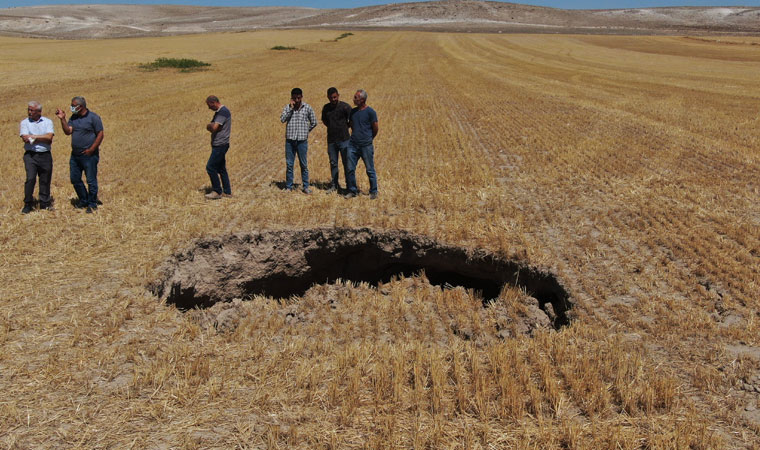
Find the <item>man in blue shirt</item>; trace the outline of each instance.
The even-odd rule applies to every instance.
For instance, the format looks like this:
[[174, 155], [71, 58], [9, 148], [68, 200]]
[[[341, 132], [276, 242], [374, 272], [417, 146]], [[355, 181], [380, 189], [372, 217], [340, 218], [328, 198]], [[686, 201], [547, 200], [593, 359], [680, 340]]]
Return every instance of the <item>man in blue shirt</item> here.
[[39, 195], [40, 209], [52, 210], [50, 188], [52, 175], [53, 163], [51, 152], [51, 146], [54, 135], [53, 122], [49, 119], [41, 116], [42, 112], [42, 105], [36, 101], [29, 101], [27, 111], [28, 118], [23, 120], [20, 124], [20, 136], [25, 146], [24, 162], [26, 173], [24, 207], [21, 214], [27, 214], [33, 210], [34, 202], [33, 193], [37, 178], [39, 175]]
[[[71, 136], [70, 180], [78, 196], [77, 208], [85, 208], [88, 214], [98, 209], [98, 191], [97, 170], [99, 159], [99, 147], [103, 140], [104, 130], [101, 118], [93, 112], [88, 110], [85, 98], [80, 96], [72, 98], [70, 107], [72, 114], [67, 122], [65, 112], [60, 109], [56, 109], [56, 115], [60, 120], [64, 133]], [[83, 170], [86, 175], [87, 189], [82, 181], [82, 174]]]
[[361, 89], [355, 93], [353, 101], [356, 107], [352, 109], [349, 124], [352, 131], [348, 149], [348, 166], [346, 174], [347, 187], [349, 191], [345, 198], [352, 198], [358, 195], [355, 173], [359, 158], [364, 162], [370, 185], [370, 199], [376, 199], [378, 195], [377, 179], [374, 164], [374, 152], [373, 141], [379, 132], [377, 115], [373, 108], [369, 107], [366, 103], [368, 95], [365, 90]]

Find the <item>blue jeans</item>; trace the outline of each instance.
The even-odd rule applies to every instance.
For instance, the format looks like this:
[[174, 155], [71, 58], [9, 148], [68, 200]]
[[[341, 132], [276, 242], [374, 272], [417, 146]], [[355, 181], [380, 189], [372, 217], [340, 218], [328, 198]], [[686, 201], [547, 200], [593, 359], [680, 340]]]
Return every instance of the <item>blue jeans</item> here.
[[293, 187], [293, 173], [295, 157], [297, 152], [301, 173], [302, 182], [303, 184], [302, 189], [308, 189], [309, 185], [309, 177], [307, 157], [308, 145], [308, 140], [296, 140], [286, 139], [285, 147], [286, 161], [286, 189], [291, 190]]
[[[70, 160], [70, 180], [78, 197], [78, 206], [83, 207], [89, 206], [95, 208], [97, 207], [98, 186], [97, 177], [97, 168], [99, 160], [99, 154], [96, 152], [90, 155], [78, 154], [79, 155], [72, 154]], [[82, 181], [82, 174], [83, 170], [85, 174], [87, 185], [87, 189]]]
[[349, 141], [348, 152], [348, 165], [346, 173], [346, 181], [348, 190], [353, 193], [358, 193], [356, 181], [355, 172], [360, 157], [365, 164], [366, 172], [370, 185], [370, 194], [377, 193], [378, 189], [377, 180], [374, 164], [374, 148], [372, 143], [365, 145], [358, 145]]
[[327, 148], [331, 173], [331, 186], [339, 190], [339, 172], [338, 161], [339, 155], [342, 162], [345, 177], [348, 170], [347, 150], [348, 148], [349, 140], [339, 142], [329, 143]]
[[210, 178], [213, 191], [219, 194], [231, 194], [231, 188], [226, 166], [226, 154], [229, 148], [229, 144], [218, 146], [212, 146], [211, 154], [207, 163], [206, 170]]

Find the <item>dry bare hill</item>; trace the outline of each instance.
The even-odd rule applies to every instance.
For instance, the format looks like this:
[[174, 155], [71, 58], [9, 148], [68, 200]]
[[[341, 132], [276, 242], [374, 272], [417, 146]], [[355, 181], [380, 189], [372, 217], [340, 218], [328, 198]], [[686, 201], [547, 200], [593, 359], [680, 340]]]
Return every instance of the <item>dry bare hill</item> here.
[[[510, 35], [364, 31], [336, 42], [334, 30], [290, 30], [147, 38], [74, 41], [0, 38], [2, 76], [0, 179], [0, 443], [7, 448], [709, 448], [757, 448], [760, 444], [760, 130], [760, 41], [756, 38]], [[326, 88], [335, 84], [346, 98], [363, 86], [381, 121], [375, 150], [381, 197], [346, 200], [324, 189], [329, 176], [323, 125], [310, 138], [311, 196], [285, 192], [278, 185], [284, 178], [283, 127], [278, 118], [294, 84], [304, 88], [306, 101], [320, 109]], [[24, 173], [18, 127], [30, 98], [41, 100], [47, 116], [82, 93], [107, 128], [99, 167], [103, 205], [95, 215], [72, 209], [67, 166], [69, 140], [56, 125], [53, 187], [57, 211], [20, 214]], [[204, 201], [208, 147], [206, 95], [218, 94], [234, 116], [229, 164], [234, 198]], [[557, 281], [572, 303], [570, 326], [552, 328], [542, 280], [543, 275]], [[213, 63], [206, 72], [140, 71], [138, 64], [163, 56], [190, 57]], [[509, 284], [486, 306], [463, 282], [494, 272]], [[422, 265], [428, 273], [373, 285], [361, 276], [375, 263], [377, 270]], [[350, 280], [304, 287], [334, 266]], [[184, 312], [163, 300], [189, 299], [212, 307]], [[273, 45], [297, 47], [294, 51], [271, 51]], [[359, 186], [366, 195], [367, 178], [359, 174]]]
[[397, 4], [336, 10], [280, 7], [255, 7], [243, 8], [154, 5], [68, 5], [12, 8], [0, 10], [0, 32], [9, 35], [72, 39], [162, 35], [278, 28], [408, 29], [455, 31], [621, 34], [726, 33], [760, 34], [760, 7], [692, 7], [604, 10], [565, 10], [500, 2], [453, 0]]

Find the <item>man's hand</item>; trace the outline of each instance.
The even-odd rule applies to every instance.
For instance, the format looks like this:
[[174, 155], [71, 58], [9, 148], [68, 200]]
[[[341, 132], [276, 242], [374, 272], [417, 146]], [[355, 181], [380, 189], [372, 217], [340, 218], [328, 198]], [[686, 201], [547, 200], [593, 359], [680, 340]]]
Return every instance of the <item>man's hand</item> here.
[[55, 114], [59, 119], [64, 120], [66, 119], [66, 116], [64, 111], [58, 108], [56, 108], [56, 110]]
[[20, 136], [23, 142], [27, 143], [28, 141], [29, 143], [32, 136], [33, 135], [26, 134]]
[[295, 105], [295, 100], [293, 100], [292, 97], [289, 103], [291, 109], [293, 109]]

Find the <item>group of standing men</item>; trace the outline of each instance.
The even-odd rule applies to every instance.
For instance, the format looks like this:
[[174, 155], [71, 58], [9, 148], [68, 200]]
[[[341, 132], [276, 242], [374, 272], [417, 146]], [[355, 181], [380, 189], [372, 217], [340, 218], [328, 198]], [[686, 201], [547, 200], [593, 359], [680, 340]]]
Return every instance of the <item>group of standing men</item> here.
[[[329, 102], [322, 107], [321, 120], [327, 128], [327, 148], [331, 171], [330, 191], [340, 191], [338, 160], [342, 161], [347, 192], [345, 198], [352, 198], [358, 195], [355, 172], [359, 159], [364, 162], [370, 185], [370, 199], [378, 197], [377, 177], [374, 166], [374, 150], [373, 141], [379, 131], [376, 111], [367, 105], [367, 92], [360, 88], [353, 97], [354, 108], [341, 101], [337, 89], [332, 87], [326, 92]], [[105, 135], [101, 117], [88, 109], [85, 97], [77, 96], [71, 99], [71, 117], [67, 120], [65, 110], [55, 109], [64, 134], [71, 135], [70, 180], [77, 195], [75, 207], [86, 209], [87, 214], [97, 210], [99, 203], [97, 173], [100, 146]], [[24, 144], [24, 161], [26, 173], [23, 214], [31, 212], [34, 207], [34, 188], [39, 177], [39, 207], [44, 210], [53, 210], [50, 189], [53, 166], [51, 149], [55, 133], [52, 120], [42, 116], [42, 105], [36, 101], [29, 101], [27, 111], [27, 118], [20, 122], [20, 136]], [[280, 119], [286, 126], [285, 154], [286, 158], [286, 190], [293, 190], [293, 172], [296, 155], [300, 164], [303, 192], [310, 195], [308, 163], [308, 135], [317, 125], [316, 116], [311, 106], [304, 102], [302, 89], [293, 88], [289, 102], [283, 109]], [[211, 135], [211, 153], [206, 169], [211, 181], [212, 190], [206, 196], [209, 200], [232, 196], [231, 187], [226, 167], [226, 154], [229, 149], [232, 115], [217, 97], [212, 95], [206, 98], [206, 104], [215, 114], [205, 128]], [[84, 171], [87, 187], [81, 180]]]
[[[75, 207], [86, 209], [86, 213], [92, 213], [100, 204], [98, 196], [97, 168], [99, 160], [99, 148], [104, 136], [103, 124], [99, 116], [93, 112], [88, 110], [85, 98], [78, 95], [71, 100], [71, 116], [67, 121], [65, 111], [57, 109], [55, 115], [59, 118], [64, 134], [71, 135], [70, 180], [78, 197]], [[21, 214], [27, 214], [34, 209], [34, 187], [39, 177], [39, 201], [40, 209], [53, 210], [50, 188], [53, 166], [51, 150], [54, 134], [53, 122], [42, 115], [42, 105], [36, 101], [29, 101], [27, 111], [27, 118], [20, 122], [20, 136], [24, 144], [24, 161], [26, 173], [24, 206]], [[82, 171], [86, 175], [87, 187], [82, 180]]]
[[[328, 103], [324, 105], [321, 116], [323, 124], [327, 127], [328, 153], [331, 171], [330, 191], [340, 190], [338, 159], [342, 161], [347, 191], [345, 198], [352, 198], [358, 195], [355, 172], [359, 159], [364, 162], [370, 185], [370, 198], [375, 199], [378, 195], [377, 178], [374, 166], [374, 150], [373, 141], [379, 131], [377, 115], [373, 108], [367, 105], [367, 92], [361, 89], [356, 92], [353, 100], [355, 105], [353, 109], [346, 103], [339, 100], [339, 94], [336, 88], [332, 87], [327, 90]], [[299, 88], [293, 88], [289, 103], [283, 108], [280, 118], [281, 122], [286, 124], [285, 139], [286, 178], [285, 189], [291, 192], [294, 188], [294, 164], [297, 157], [301, 171], [302, 192], [310, 194], [308, 162], [308, 135], [317, 125], [316, 116], [311, 106], [303, 101], [303, 91]], [[206, 168], [211, 181], [212, 191], [205, 195], [207, 199], [217, 199], [232, 196], [228, 173], [226, 167], [226, 154], [229, 148], [231, 117], [229, 110], [221, 104], [218, 97], [212, 95], [206, 98], [207, 107], [215, 112], [213, 118], [205, 127], [211, 134], [211, 153]]]

